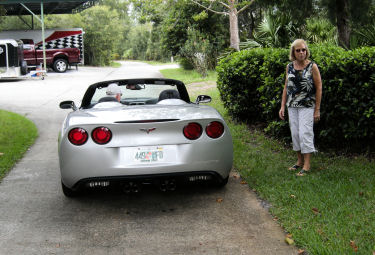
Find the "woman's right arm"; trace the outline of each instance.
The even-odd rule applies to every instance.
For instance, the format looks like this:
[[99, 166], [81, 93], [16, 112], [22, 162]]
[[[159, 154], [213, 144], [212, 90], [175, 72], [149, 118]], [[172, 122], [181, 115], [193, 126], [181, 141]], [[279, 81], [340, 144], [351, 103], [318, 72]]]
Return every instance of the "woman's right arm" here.
[[284, 87], [282, 95], [281, 107], [279, 112], [279, 116], [283, 121], [285, 118], [285, 108], [287, 96], [287, 88], [288, 72], [288, 66], [286, 67], [286, 71], [285, 82]]

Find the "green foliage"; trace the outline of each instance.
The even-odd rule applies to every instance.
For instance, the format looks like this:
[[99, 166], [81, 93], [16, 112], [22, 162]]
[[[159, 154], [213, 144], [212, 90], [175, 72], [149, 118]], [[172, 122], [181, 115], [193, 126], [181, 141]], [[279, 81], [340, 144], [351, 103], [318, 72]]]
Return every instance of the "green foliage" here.
[[124, 52], [122, 56], [123, 59], [127, 60], [131, 60], [135, 59], [134, 56], [133, 49], [131, 48], [129, 49], [128, 49], [125, 51]]
[[160, 70], [160, 71], [164, 77], [169, 78], [180, 80], [184, 82], [186, 84], [197, 83], [207, 81], [207, 82], [214, 81], [216, 80], [217, 76], [216, 77], [216, 72], [212, 70], [208, 71], [208, 75], [206, 77], [202, 78], [202, 76], [194, 70], [187, 70], [180, 68], [175, 68], [171, 69], [164, 69]]
[[85, 38], [84, 42], [85, 50], [85, 59], [86, 63], [99, 66], [110, 65], [112, 58], [112, 54], [115, 50], [116, 42], [121, 41], [122, 39], [122, 34], [118, 32], [121, 25], [118, 13], [106, 6], [94, 6], [81, 13], [82, 17], [83, 26], [85, 33]]
[[373, 25], [368, 25], [364, 27], [357, 29], [354, 31], [354, 35], [357, 36], [358, 44], [358, 45], [363, 46], [375, 46], [375, 24], [371, 24]]
[[[348, 3], [349, 11], [351, 18], [351, 23], [354, 25], [362, 25], [373, 21], [373, 17], [369, 14], [372, 14], [368, 11], [372, 8], [369, 8], [374, 5], [372, 0], [344, 0]], [[336, 23], [338, 7], [337, 5], [337, 1], [325, 0], [321, 0], [319, 4], [322, 7], [327, 10], [328, 18], [330, 18], [333, 24], [335, 24]]]
[[210, 56], [212, 56], [212, 51], [211, 53], [212, 48], [210, 47], [211, 43], [210, 43], [209, 39], [205, 38], [200, 32], [194, 29], [188, 29], [188, 39], [185, 43], [183, 48], [180, 50], [180, 54], [189, 60], [189, 62], [193, 64], [194, 69], [204, 77], [206, 76], [210, 63]]
[[[371, 147], [375, 144], [375, 112], [375, 47], [370, 47], [357, 49], [352, 51], [346, 51], [339, 47], [325, 44], [311, 46], [312, 60], [318, 64], [321, 73], [323, 84], [323, 94], [321, 112], [321, 120], [315, 128], [317, 144], [322, 147], [331, 147], [344, 148], [356, 150]], [[224, 104], [230, 114], [236, 118], [249, 123], [263, 122], [268, 123], [266, 130], [269, 134], [288, 140], [289, 133], [287, 125], [278, 124], [274, 122], [279, 122], [278, 113], [280, 107], [282, 90], [285, 82], [285, 68], [288, 61], [289, 49], [256, 49], [238, 52], [222, 60], [217, 67], [218, 77], [218, 86]]]
[[325, 43], [338, 44], [337, 31], [336, 27], [331, 24], [328, 19], [327, 19], [320, 17], [315, 17], [308, 19], [306, 25], [306, 32], [307, 40], [311, 43]]
[[131, 52], [132, 56], [131, 55], [132, 59], [145, 60], [150, 60], [145, 56], [147, 55], [148, 43], [150, 39], [152, 27], [153, 26], [149, 23], [144, 23], [146, 24], [141, 24], [136, 26], [132, 28], [130, 32], [127, 36], [126, 43], [131, 51], [127, 51], [128, 53]]
[[[57, 15], [45, 15], [44, 19], [45, 29], [64, 28], [69, 28], [82, 27], [83, 25], [80, 14], [61, 14]], [[24, 15], [26, 16], [21, 16], [23, 20], [16, 16], [8, 16], [4, 17], [3, 21], [0, 26], [2, 30], [30, 30], [31, 28], [32, 19], [30, 15]], [[41, 30], [41, 23], [34, 19], [34, 30]]]
[[186, 70], [193, 70], [194, 68], [193, 64], [192, 64], [190, 60], [189, 62], [189, 59], [184, 57], [180, 57], [182, 58], [179, 58], [178, 62], [181, 67]]
[[234, 53], [223, 59], [219, 63], [216, 69], [218, 74], [217, 86], [221, 94], [221, 98], [226, 108], [233, 117], [246, 121], [256, 122], [262, 119], [260, 114], [261, 110], [261, 105], [258, 99], [259, 99], [260, 95], [257, 89], [261, 82], [261, 72], [259, 68], [263, 65], [264, 59], [266, 57], [263, 50], [259, 49], [252, 50], [247, 50]]
[[268, 11], [252, 36], [255, 37], [240, 44], [241, 49], [248, 49], [258, 47], [285, 47], [289, 46], [290, 42], [297, 38], [301, 33], [301, 29], [299, 29], [299, 25], [293, 20], [293, 16], [288, 13], [279, 13], [275, 14], [270, 11]]
[[189, 38], [188, 31], [192, 29], [199, 32], [206, 39], [210, 41], [212, 50], [210, 51], [215, 52], [215, 56], [218, 56], [220, 51], [226, 47], [229, 43], [229, 30], [227, 27], [227, 17], [210, 12], [203, 12], [201, 7], [189, 0], [182, 0], [178, 1], [173, 1], [173, 4], [169, 5], [168, 11], [166, 9], [167, 15], [161, 24], [162, 28], [162, 43], [173, 56], [180, 55], [180, 51], [184, 46], [186, 42]]

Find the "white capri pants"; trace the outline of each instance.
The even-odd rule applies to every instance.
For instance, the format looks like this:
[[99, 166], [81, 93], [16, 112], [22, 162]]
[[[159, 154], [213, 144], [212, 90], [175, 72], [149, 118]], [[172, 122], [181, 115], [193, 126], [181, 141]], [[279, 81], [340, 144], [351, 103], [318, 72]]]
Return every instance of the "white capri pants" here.
[[314, 117], [314, 108], [308, 108], [288, 107], [289, 123], [292, 137], [293, 147], [293, 151], [301, 151], [302, 154], [311, 153], [316, 151], [314, 145], [314, 134], [313, 129]]

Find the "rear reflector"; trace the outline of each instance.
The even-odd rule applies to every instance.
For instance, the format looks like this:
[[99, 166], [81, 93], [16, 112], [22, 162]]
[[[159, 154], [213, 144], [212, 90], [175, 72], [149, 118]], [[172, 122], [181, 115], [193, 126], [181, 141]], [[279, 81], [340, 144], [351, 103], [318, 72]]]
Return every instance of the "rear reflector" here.
[[88, 137], [88, 133], [84, 129], [80, 128], [75, 128], [71, 130], [70, 129], [68, 136], [69, 141], [73, 144], [76, 145], [82, 145], [87, 141]]
[[206, 128], [206, 132], [209, 137], [214, 138], [219, 138], [224, 132], [224, 128], [223, 124], [217, 121], [215, 121], [210, 123], [209, 123]]
[[200, 124], [193, 122], [194, 123], [190, 123], [184, 127], [183, 132], [185, 137], [191, 140], [195, 140], [199, 138], [201, 136], [202, 132], [202, 128]]
[[212, 179], [212, 176], [208, 175], [198, 175], [196, 176], [190, 176], [189, 179], [190, 182], [203, 181], [208, 181]]
[[108, 143], [111, 139], [112, 138], [112, 134], [110, 130], [108, 128], [104, 127], [96, 127], [92, 132], [92, 138], [95, 143], [100, 144], [104, 144]]

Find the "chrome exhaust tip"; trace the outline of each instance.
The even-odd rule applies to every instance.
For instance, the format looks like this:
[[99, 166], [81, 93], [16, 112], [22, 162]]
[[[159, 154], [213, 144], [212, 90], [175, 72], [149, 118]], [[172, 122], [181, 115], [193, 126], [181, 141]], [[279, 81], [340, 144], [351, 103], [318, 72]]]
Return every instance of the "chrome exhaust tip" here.
[[128, 182], [124, 184], [122, 189], [124, 192], [124, 193], [128, 194], [135, 193], [139, 193], [141, 190], [141, 185], [140, 183], [132, 182]]
[[170, 179], [172, 180], [162, 180], [159, 184], [159, 189], [164, 192], [168, 191], [172, 191], [176, 190], [176, 183], [174, 179]]

